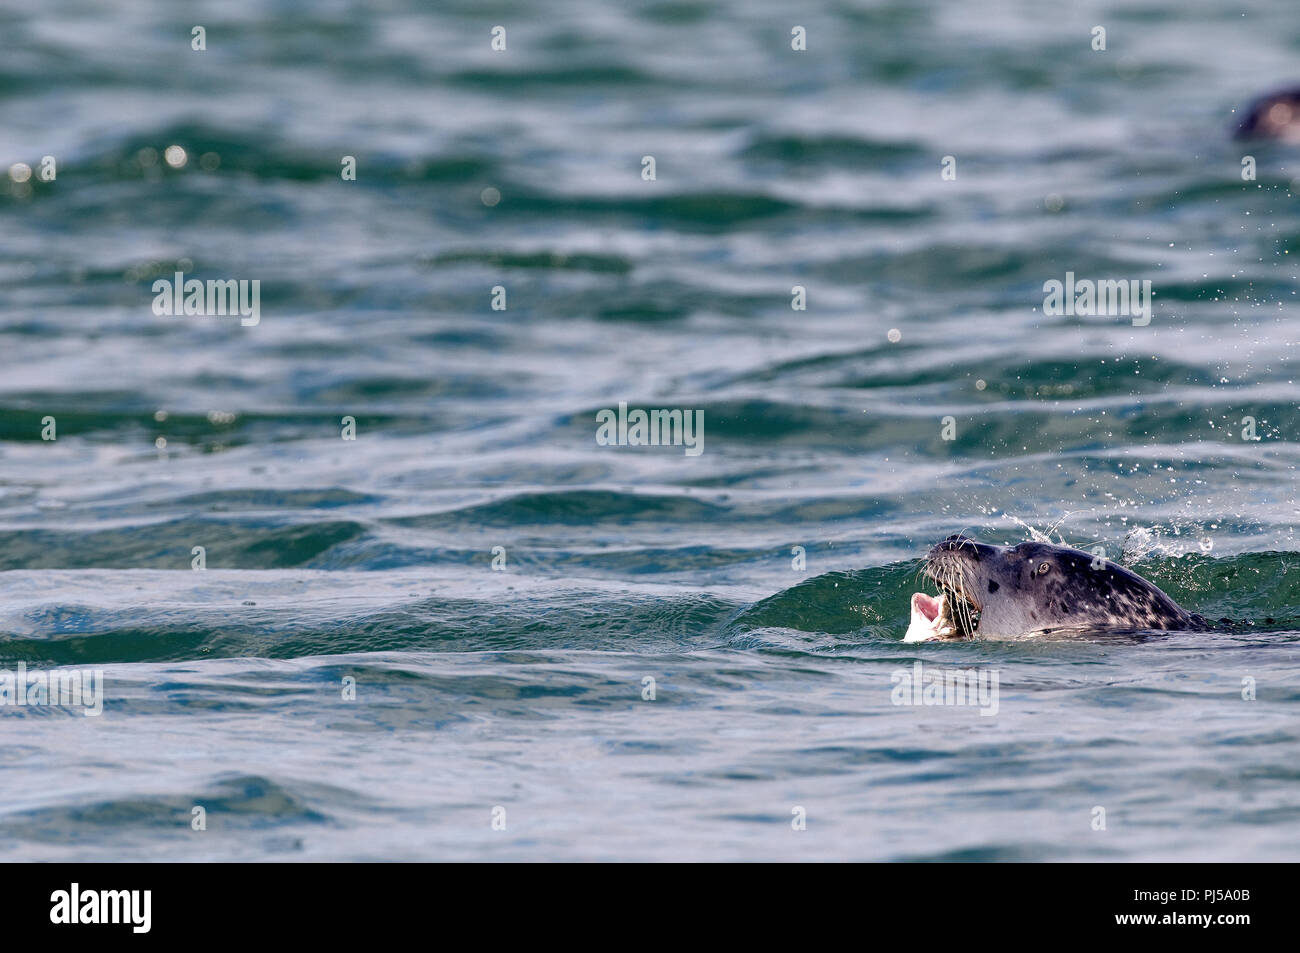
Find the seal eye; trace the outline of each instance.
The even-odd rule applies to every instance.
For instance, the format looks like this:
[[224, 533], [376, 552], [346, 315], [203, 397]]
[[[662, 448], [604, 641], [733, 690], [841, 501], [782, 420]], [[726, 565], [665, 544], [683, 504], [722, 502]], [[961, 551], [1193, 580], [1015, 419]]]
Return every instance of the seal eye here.
[[1040, 575], [1046, 574], [1050, 569], [1050, 564], [1046, 562], [1042, 562], [1037, 568], [1036, 573]]

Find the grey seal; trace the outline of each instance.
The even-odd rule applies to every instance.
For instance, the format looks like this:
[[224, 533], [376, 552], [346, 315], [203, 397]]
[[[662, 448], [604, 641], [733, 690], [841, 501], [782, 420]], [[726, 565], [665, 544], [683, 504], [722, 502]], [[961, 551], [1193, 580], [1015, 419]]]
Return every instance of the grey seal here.
[[1251, 103], [1233, 135], [1237, 139], [1275, 139], [1293, 143], [1300, 143], [1300, 87], [1290, 87], [1272, 92], [1260, 97]]
[[1072, 631], [1202, 630], [1208, 627], [1204, 617], [1185, 610], [1152, 583], [1128, 569], [1078, 549], [1032, 541], [1013, 546], [988, 545], [961, 534], [951, 536], [929, 550], [923, 572], [941, 588], [938, 599], [917, 592], [912, 598], [912, 622], [905, 640], [992, 638], [1016, 638]]

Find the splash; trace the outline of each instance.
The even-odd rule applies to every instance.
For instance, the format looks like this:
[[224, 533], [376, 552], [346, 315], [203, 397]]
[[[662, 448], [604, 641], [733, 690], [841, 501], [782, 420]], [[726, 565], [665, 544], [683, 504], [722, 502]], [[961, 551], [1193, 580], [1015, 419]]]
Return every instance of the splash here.
[[1180, 559], [1193, 553], [1209, 555], [1213, 549], [1212, 531], [1218, 528], [1218, 524], [1210, 524], [1207, 528], [1190, 521], [1186, 523], [1175, 523], [1168, 527], [1157, 525], [1149, 527], [1135, 526], [1127, 532], [1121, 544], [1121, 562], [1127, 565], [1151, 557], [1165, 557]]
[[[1054, 545], [1071, 546], [1059, 531], [1059, 527], [1073, 514], [1068, 512], [1063, 515], [1045, 530], [1040, 530], [1024, 520], [1012, 514], [1004, 512], [1002, 518], [1009, 520], [1023, 528], [1028, 534], [1032, 541]], [[1056, 539], [1052, 538], [1052, 533], [1056, 533]]]

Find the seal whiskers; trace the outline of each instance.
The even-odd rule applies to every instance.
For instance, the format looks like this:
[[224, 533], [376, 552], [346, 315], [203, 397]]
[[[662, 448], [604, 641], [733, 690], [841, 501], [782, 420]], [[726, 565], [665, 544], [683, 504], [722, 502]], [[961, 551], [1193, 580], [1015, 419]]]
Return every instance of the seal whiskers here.
[[967, 569], [961, 561], [937, 558], [932, 554], [927, 558], [923, 571], [937, 583], [941, 594], [945, 597], [943, 601], [943, 616], [940, 621], [940, 627], [948, 627], [956, 637], [971, 638], [977, 626], [976, 614], [979, 610], [979, 603], [970, 596], [971, 582], [967, 577]]

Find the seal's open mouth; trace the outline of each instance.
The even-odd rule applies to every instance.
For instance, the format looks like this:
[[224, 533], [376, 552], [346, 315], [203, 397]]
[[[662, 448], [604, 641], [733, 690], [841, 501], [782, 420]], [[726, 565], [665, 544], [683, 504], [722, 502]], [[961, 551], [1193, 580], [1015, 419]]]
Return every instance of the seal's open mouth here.
[[910, 624], [904, 638], [904, 642], [919, 642], [945, 638], [953, 635], [953, 630], [941, 621], [946, 600], [946, 596], [940, 595], [937, 599], [925, 593], [917, 592], [912, 595], [910, 604], [911, 612]]
[[939, 629], [947, 628], [951, 629], [955, 637], [973, 638], [978, 628], [981, 607], [962, 590], [940, 584], [942, 597], [939, 601], [943, 608], [943, 612], [938, 622]]
[[973, 595], [973, 585], [961, 558], [950, 556], [945, 558], [941, 555], [928, 557], [924, 571], [940, 588], [940, 598], [936, 602], [940, 610], [934, 625], [937, 631], [951, 630], [944, 635], [950, 638], [973, 638], [977, 631], [982, 606]]
[[925, 621], [934, 624], [944, 609], [944, 598], [934, 598], [919, 592], [912, 595], [912, 609], [920, 614]]

